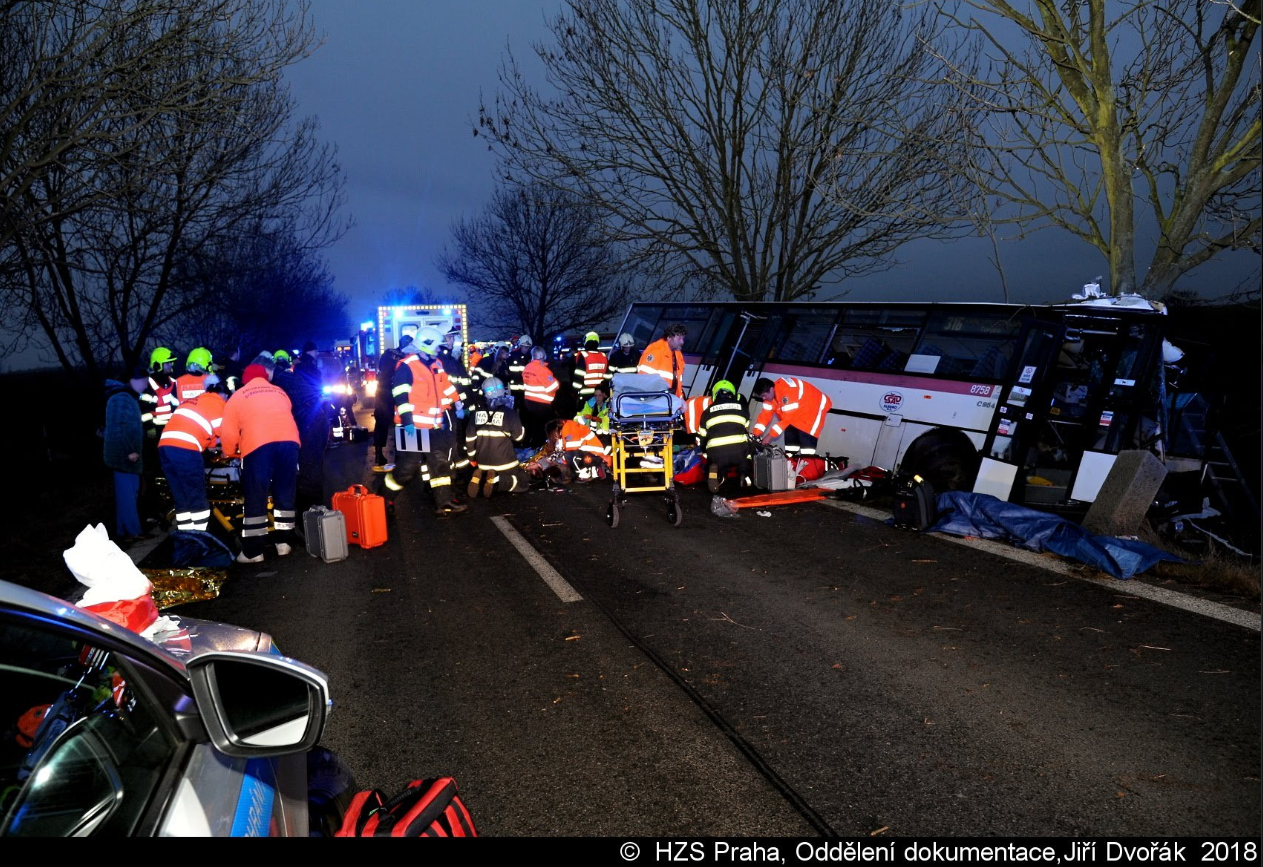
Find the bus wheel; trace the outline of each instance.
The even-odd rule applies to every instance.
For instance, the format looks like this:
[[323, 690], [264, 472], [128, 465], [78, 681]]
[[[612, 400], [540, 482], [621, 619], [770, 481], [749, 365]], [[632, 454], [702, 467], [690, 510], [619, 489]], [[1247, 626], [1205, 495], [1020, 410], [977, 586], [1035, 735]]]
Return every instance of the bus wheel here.
[[916, 473], [926, 479], [936, 491], [960, 490], [971, 491], [979, 469], [980, 454], [964, 432], [939, 428], [928, 432], [915, 439], [905, 453], [900, 464], [900, 471]]

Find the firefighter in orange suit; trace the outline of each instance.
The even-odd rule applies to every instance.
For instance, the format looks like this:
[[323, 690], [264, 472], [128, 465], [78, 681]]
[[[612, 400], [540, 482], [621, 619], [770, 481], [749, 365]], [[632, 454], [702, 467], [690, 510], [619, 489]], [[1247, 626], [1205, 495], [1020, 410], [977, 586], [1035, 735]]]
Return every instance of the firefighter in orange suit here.
[[289, 555], [296, 518], [295, 503], [300, 441], [289, 398], [283, 390], [269, 381], [275, 367], [265, 358], [247, 366], [242, 375], [243, 384], [234, 392], [225, 405], [220, 433], [224, 457], [241, 457], [241, 479], [245, 501], [242, 531], [242, 550], [236, 561], [240, 563], [262, 563], [269, 536], [267, 506], [270, 493], [273, 506], [273, 540], [278, 556]]
[[761, 377], [754, 385], [753, 396], [762, 401], [762, 408], [750, 432], [765, 445], [780, 435], [784, 435], [786, 452], [791, 457], [802, 455], [814, 455], [831, 406], [831, 400], [815, 386], [801, 379], [793, 378], [782, 378], [775, 381]]
[[522, 420], [526, 429], [526, 445], [533, 448], [541, 446], [544, 441], [544, 427], [554, 417], [553, 404], [560, 385], [546, 362], [547, 350], [538, 346], [531, 349], [531, 360], [525, 367], [522, 374], [524, 395]]
[[[206, 493], [205, 467], [203, 453], [218, 443], [226, 399], [216, 391], [208, 390], [181, 402], [164, 428], [159, 441], [158, 452], [161, 465], [174, 501], [177, 530], [208, 530], [211, 508]], [[217, 387], [217, 379], [213, 374], [208, 377], [208, 389]]]
[[566, 456], [571, 470], [576, 477], [585, 480], [604, 479], [607, 474], [606, 458], [610, 451], [588, 426], [578, 421], [567, 419], [550, 423], [549, 428], [550, 436], [555, 437], [558, 450]]
[[397, 434], [412, 439], [422, 431], [428, 432], [429, 450], [425, 452], [396, 449], [395, 468], [384, 477], [388, 509], [392, 514], [395, 496], [420, 473], [423, 459], [435, 502], [435, 511], [440, 517], [466, 512], [466, 505], [454, 502], [451, 462], [456, 441], [448, 411], [451, 406], [463, 411], [458, 393], [437, 357], [440, 348], [444, 343], [444, 336], [436, 328], [422, 328], [395, 369], [392, 390], [394, 399]]
[[666, 389], [680, 397], [684, 397], [683, 383], [684, 363], [682, 347], [687, 336], [687, 328], [681, 324], [675, 324], [667, 328], [662, 338], [648, 345], [641, 356], [637, 370], [640, 374], [655, 374], [662, 378]]

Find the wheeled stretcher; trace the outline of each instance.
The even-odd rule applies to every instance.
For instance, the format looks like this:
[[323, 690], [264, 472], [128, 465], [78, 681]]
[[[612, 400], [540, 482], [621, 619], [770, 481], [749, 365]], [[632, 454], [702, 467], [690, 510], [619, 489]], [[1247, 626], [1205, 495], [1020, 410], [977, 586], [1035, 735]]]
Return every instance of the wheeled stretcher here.
[[621, 374], [613, 377], [609, 416], [613, 489], [606, 516], [610, 527], [617, 527], [629, 493], [662, 492], [666, 503], [668, 520], [677, 527], [682, 523], [682, 512], [673, 479], [673, 435], [684, 408], [684, 400], [664, 389], [662, 378], [651, 374]]

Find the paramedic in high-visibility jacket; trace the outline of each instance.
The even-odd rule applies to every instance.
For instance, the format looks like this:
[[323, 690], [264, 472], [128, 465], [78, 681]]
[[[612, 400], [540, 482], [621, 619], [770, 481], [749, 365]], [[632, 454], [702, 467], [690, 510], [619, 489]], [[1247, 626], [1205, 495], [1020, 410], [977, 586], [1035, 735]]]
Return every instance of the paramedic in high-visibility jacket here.
[[802, 455], [814, 455], [831, 405], [831, 400], [815, 386], [801, 379], [787, 377], [776, 380], [761, 377], [755, 384], [752, 395], [763, 402], [751, 432], [765, 445], [783, 433], [786, 453], [791, 457]]
[[182, 401], [165, 426], [159, 440], [158, 454], [174, 503], [177, 529], [207, 531], [211, 510], [206, 491], [204, 452], [218, 443], [226, 401], [222, 395], [213, 390], [218, 387], [218, 378], [212, 373], [205, 380], [208, 389], [193, 397]]
[[647, 346], [641, 356], [637, 369], [640, 374], [653, 374], [661, 377], [667, 390], [683, 398], [684, 359], [681, 350], [687, 336], [687, 327], [681, 324], [674, 324], [666, 328], [663, 337]]
[[405, 436], [413, 436], [422, 431], [428, 431], [430, 449], [426, 452], [395, 450], [395, 468], [384, 476], [384, 485], [387, 490], [388, 510], [393, 511], [394, 496], [417, 476], [424, 461], [437, 515], [447, 516], [467, 511], [464, 504], [454, 502], [451, 462], [456, 438], [447, 410], [452, 406], [463, 413], [463, 402], [436, 355], [445, 338], [436, 328], [423, 328], [418, 331], [412, 344], [408, 346], [394, 373], [392, 392], [395, 405], [395, 426]]
[[220, 431], [223, 456], [241, 458], [241, 480], [245, 502], [242, 530], [242, 550], [236, 561], [240, 563], [262, 563], [269, 536], [267, 506], [270, 493], [273, 505], [272, 538], [278, 556], [290, 554], [296, 515], [295, 505], [300, 437], [291, 410], [291, 402], [285, 392], [270, 381], [274, 368], [270, 360], [262, 356], [243, 370], [242, 383], [225, 404]]

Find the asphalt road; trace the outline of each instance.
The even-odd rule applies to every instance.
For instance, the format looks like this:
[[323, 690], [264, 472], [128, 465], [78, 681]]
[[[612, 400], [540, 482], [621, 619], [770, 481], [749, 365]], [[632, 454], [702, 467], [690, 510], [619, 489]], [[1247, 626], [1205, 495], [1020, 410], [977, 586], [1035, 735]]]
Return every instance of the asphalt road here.
[[[474, 501], [466, 515], [439, 520], [418, 487], [404, 492], [388, 544], [327, 565], [302, 553], [234, 569], [219, 598], [172, 611], [269, 631], [284, 651], [329, 673], [337, 706], [323, 742], [340, 753], [362, 784], [395, 790], [416, 776], [454, 775], [483, 835], [501, 836], [979, 835], [1084, 836], [1257, 835], [1260, 822], [1260, 633], [1137, 596], [1126, 581], [1103, 586], [817, 504], [776, 508], [771, 515], [712, 516], [706, 492], [685, 491], [683, 526], [671, 528], [658, 495], [634, 494], [617, 530], [603, 521], [609, 483], [592, 483], [561, 493], [542, 492]], [[522, 552], [550, 566], [579, 599], [564, 602]]]

